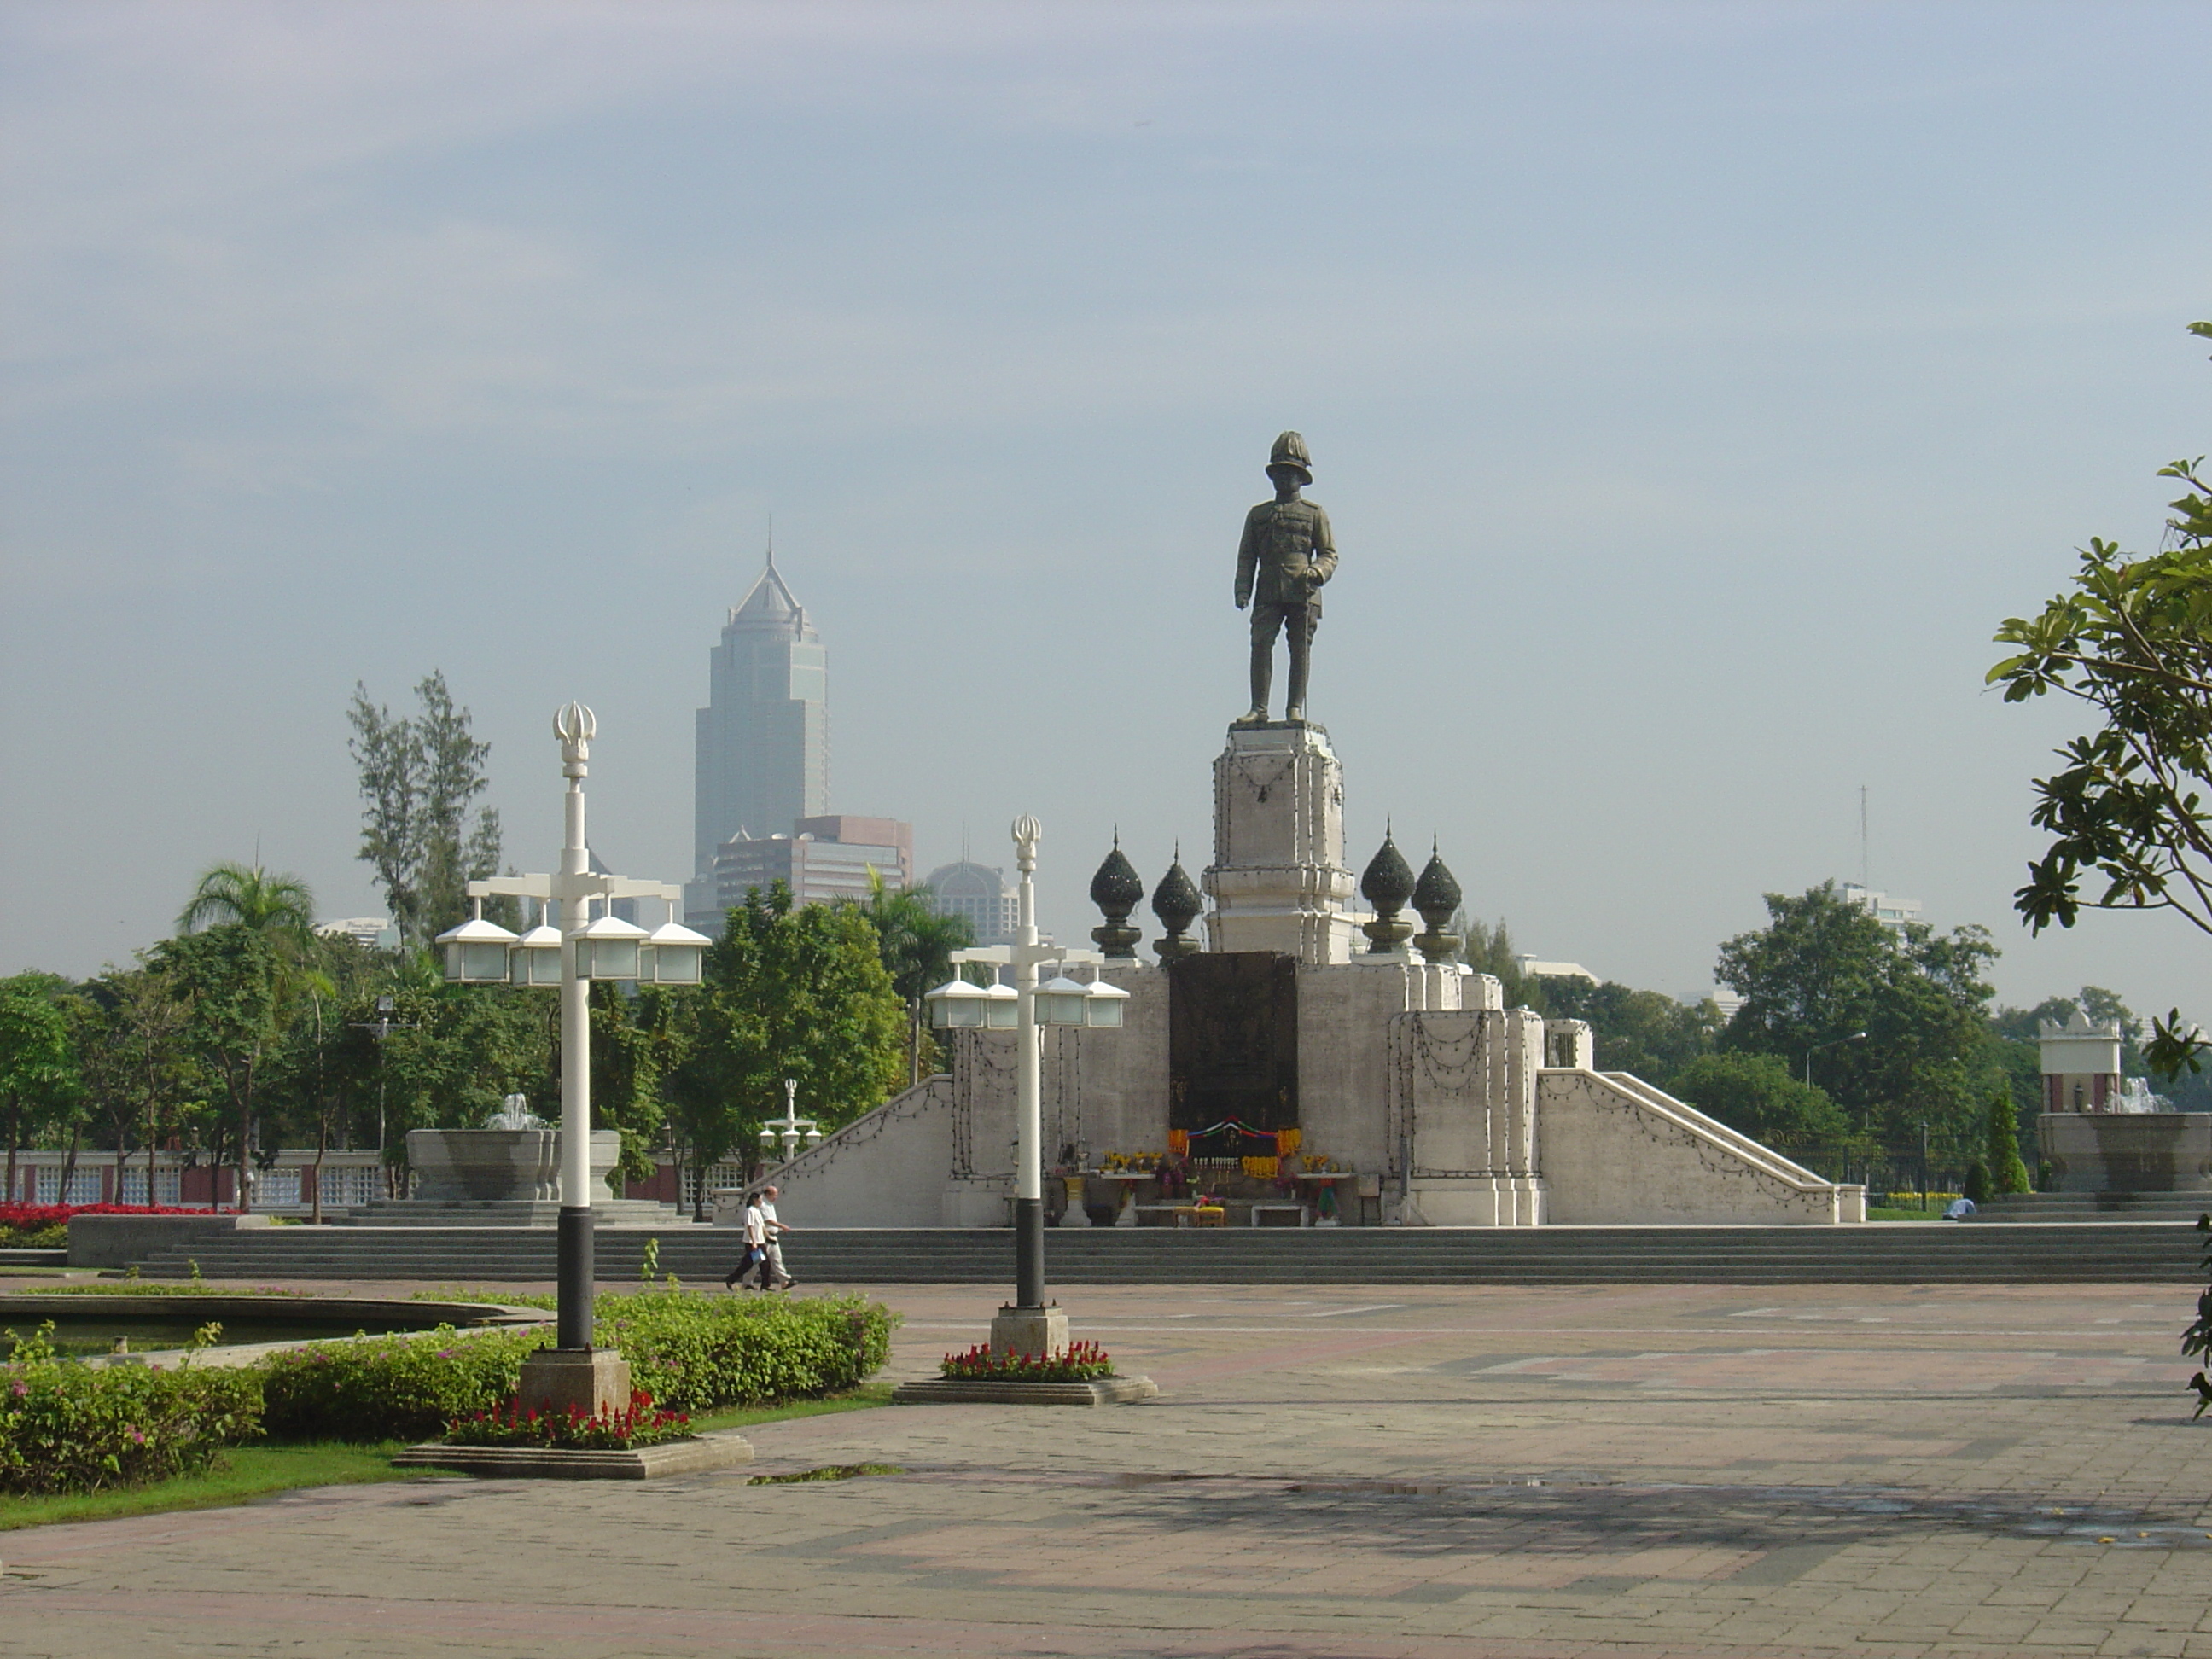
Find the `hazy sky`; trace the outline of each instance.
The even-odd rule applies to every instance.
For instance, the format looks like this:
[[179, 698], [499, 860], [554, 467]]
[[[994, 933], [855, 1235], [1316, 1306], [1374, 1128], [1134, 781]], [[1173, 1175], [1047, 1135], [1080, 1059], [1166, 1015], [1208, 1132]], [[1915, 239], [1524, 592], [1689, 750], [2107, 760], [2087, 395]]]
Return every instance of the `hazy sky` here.
[[1210, 844], [1210, 762], [1243, 699], [1243, 623], [1229, 601], [1237, 534], [1278, 429], [1304, 431], [1344, 558], [1318, 641], [1313, 708], [1344, 757], [1355, 869], [1391, 817], [1415, 861], [1433, 831], [1479, 912], [1508, 918], [1522, 948], [1675, 994], [1709, 986], [1716, 943], [1763, 920], [1760, 894], [1858, 874], [1863, 784], [1874, 883], [1998, 933], [2000, 994], [2022, 1002], [2094, 981], [2212, 1018], [2211, 946], [2173, 918], [2109, 915], [2032, 942], [2008, 908], [2030, 854], [2029, 780], [2081, 719], [2069, 705], [2009, 708], [1980, 687], [1994, 625], [2059, 589], [2091, 533], [2155, 544], [2172, 459], [2212, 447], [2212, 364], [2182, 325], [2212, 311], [2197, 109], [2212, 16], [2202, 4], [988, 5], [14, 3], [2, 10], [4, 605], [0, 965], [87, 973], [158, 938], [207, 862], [254, 857], [308, 878], [331, 916], [374, 912], [343, 715], [356, 680], [394, 705], [434, 665], [476, 714], [516, 862], [546, 868], [560, 835], [552, 709], [574, 696], [596, 708], [592, 840], [613, 868], [674, 881], [690, 873], [693, 717], [723, 611], [754, 580], [766, 532], [830, 651], [834, 809], [913, 819], [924, 869], [973, 846], [992, 863], [1018, 811], [1045, 822], [1045, 921], [1070, 939], [1097, 921], [1082, 894], [1115, 827], [1149, 885], [1179, 839], [1194, 874]]

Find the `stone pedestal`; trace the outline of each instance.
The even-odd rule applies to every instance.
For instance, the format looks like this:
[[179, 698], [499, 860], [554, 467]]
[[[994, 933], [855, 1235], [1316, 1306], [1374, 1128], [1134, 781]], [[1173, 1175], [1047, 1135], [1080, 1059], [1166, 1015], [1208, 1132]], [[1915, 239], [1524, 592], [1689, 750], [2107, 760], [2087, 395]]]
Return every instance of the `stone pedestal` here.
[[1311, 966], [1348, 961], [1361, 944], [1354, 919], [1345, 912], [1357, 889], [1356, 877], [1343, 860], [1342, 769], [1322, 728], [1310, 722], [1279, 722], [1231, 728], [1228, 745], [1215, 763], [1214, 859], [1201, 879], [1216, 908], [1209, 925], [1212, 951], [1230, 952], [1273, 951], [1288, 954]]
[[[411, 1196], [354, 1207], [343, 1218], [347, 1224], [408, 1226], [553, 1226], [559, 1212], [559, 1131], [553, 1129], [417, 1129], [406, 1135], [408, 1161], [417, 1179]], [[672, 1206], [620, 1197], [611, 1181], [620, 1153], [620, 1134], [611, 1130], [592, 1132], [589, 1156], [595, 1219], [598, 1226], [664, 1225], [681, 1220]]]
[[524, 1409], [566, 1413], [572, 1406], [589, 1417], [628, 1407], [632, 1390], [630, 1367], [617, 1350], [595, 1348], [586, 1350], [550, 1348], [537, 1351], [524, 1359], [519, 1394]]
[[994, 1352], [1048, 1355], [1066, 1350], [1070, 1341], [1067, 1317], [1064, 1310], [1056, 1304], [1040, 1309], [1026, 1309], [1003, 1305], [993, 1322], [990, 1346]]
[[2212, 1113], [2113, 1114], [2047, 1112], [2037, 1118], [2041, 1157], [2053, 1166], [2057, 1177], [2057, 1190], [2069, 1193], [2212, 1192]]

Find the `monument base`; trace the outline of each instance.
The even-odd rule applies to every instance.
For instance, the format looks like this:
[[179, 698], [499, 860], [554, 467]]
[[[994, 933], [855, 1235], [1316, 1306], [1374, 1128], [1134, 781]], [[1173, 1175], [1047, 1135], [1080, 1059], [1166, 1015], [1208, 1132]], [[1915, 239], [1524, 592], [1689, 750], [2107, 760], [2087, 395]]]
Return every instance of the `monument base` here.
[[632, 1387], [630, 1367], [617, 1350], [610, 1348], [575, 1349], [547, 1348], [535, 1352], [523, 1361], [519, 1394], [523, 1409], [563, 1413], [574, 1409], [589, 1417], [626, 1409], [630, 1403]]
[[2038, 1138], [2041, 1158], [2053, 1166], [2060, 1192], [2212, 1192], [2212, 1114], [2169, 1113], [2141, 1114], [2046, 1113], [2038, 1115]]
[[1055, 1304], [1042, 1308], [1001, 1307], [992, 1325], [990, 1347], [996, 1353], [1044, 1356], [1064, 1351], [1071, 1342], [1066, 1311]]

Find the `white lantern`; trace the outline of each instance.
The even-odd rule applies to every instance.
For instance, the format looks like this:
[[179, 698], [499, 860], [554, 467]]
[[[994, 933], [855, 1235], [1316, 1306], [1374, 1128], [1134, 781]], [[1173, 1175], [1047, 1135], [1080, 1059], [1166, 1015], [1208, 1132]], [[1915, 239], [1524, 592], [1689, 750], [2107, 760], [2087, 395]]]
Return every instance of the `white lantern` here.
[[672, 920], [652, 932], [641, 950], [641, 977], [662, 985], [696, 985], [702, 981], [704, 953], [711, 942], [707, 937]]
[[543, 921], [522, 934], [509, 955], [508, 982], [518, 987], [555, 987], [560, 983], [562, 938], [559, 929]]
[[1124, 1010], [1129, 1000], [1129, 992], [1102, 980], [1096, 980], [1085, 988], [1086, 1024], [1094, 1028], [1119, 1029], [1124, 1024]]
[[1062, 974], [1038, 987], [1035, 998], [1038, 1024], [1054, 1025], [1082, 1025], [1087, 1024], [1088, 987]]
[[445, 975], [449, 981], [469, 983], [504, 982], [508, 979], [508, 951], [518, 941], [515, 934], [477, 915], [436, 937], [434, 943], [443, 947]]
[[986, 1024], [991, 1029], [1011, 1030], [1018, 1026], [1018, 993], [1012, 986], [996, 982], [983, 988], [988, 1000]]
[[928, 1008], [932, 1029], [976, 1029], [984, 1026], [989, 996], [985, 988], [957, 977], [927, 993], [922, 1000]]
[[645, 930], [611, 915], [603, 915], [584, 927], [574, 939], [578, 978], [611, 981], [636, 981], [641, 974], [640, 946], [649, 936]]

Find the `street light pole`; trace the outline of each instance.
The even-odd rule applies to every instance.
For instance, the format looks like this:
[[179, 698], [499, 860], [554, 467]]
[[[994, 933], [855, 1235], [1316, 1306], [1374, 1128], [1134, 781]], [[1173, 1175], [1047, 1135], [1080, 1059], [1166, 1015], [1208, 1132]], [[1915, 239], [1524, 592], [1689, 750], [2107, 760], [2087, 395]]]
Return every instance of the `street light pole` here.
[[951, 961], [1012, 967], [1015, 984], [987, 990], [957, 978], [924, 995], [934, 1026], [940, 1029], [1015, 1029], [1017, 1032], [1017, 1154], [1013, 1198], [1017, 1291], [1015, 1302], [1002, 1306], [992, 1327], [992, 1347], [1001, 1353], [1054, 1354], [1068, 1346], [1066, 1314], [1044, 1301], [1041, 1105], [1040, 1001], [1044, 1024], [1112, 1029], [1121, 1026], [1127, 992], [1100, 981], [1083, 985], [1063, 976], [1040, 988], [1036, 969], [1043, 963], [1104, 964], [1099, 952], [1040, 945], [1036, 928], [1034, 878], [1042, 827], [1026, 814], [1012, 825], [1019, 877], [1017, 942], [955, 951]]
[[1013, 964], [1018, 1003], [1017, 1162], [1014, 1212], [1017, 1251], [1017, 1309], [1042, 1314], [1043, 1235], [1041, 1144], [1041, 1045], [1036, 1026], [1037, 944], [1034, 881], [1042, 825], [1034, 817], [1024, 815], [1012, 824], [1018, 875], [1018, 921]]
[[[560, 708], [554, 720], [566, 777], [563, 844], [557, 873], [472, 879], [465, 889], [479, 914], [438, 937], [449, 981], [559, 987], [562, 1052], [559, 1212], [556, 1233], [557, 1346], [536, 1352], [523, 1364], [521, 1404], [533, 1409], [580, 1409], [591, 1416], [620, 1407], [629, 1401], [629, 1370], [615, 1348], [593, 1348], [594, 1244], [591, 1139], [589, 991], [594, 980], [686, 986], [700, 984], [707, 939], [674, 920], [683, 890], [674, 885], [591, 872], [583, 780], [597, 724], [590, 708], [574, 702]], [[557, 944], [544, 926], [521, 939], [481, 918], [481, 900], [501, 894], [561, 904]], [[669, 905], [669, 922], [652, 933], [607, 914], [593, 920], [590, 902], [649, 896]]]
[[562, 1060], [560, 1211], [557, 1224], [557, 1346], [563, 1350], [589, 1350], [592, 1340], [595, 1251], [589, 1163], [590, 1137], [589, 981], [578, 973], [579, 938], [587, 923], [588, 903], [579, 879], [589, 874], [583, 780], [588, 774], [589, 740], [595, 733], [595, 719], [581, 704], [570, 703], [556, 716], [556, 731], [561, 740], [566, 788], [561, 872], [563, 878], [560, 993]]
[[1806, 1054], [1804, 1063], [1804, 1083], [1809, 1088], [1812, 1085], [1812, 1060], [1814, 1054], [1826, 1049], [1865, 1039], [1868, 1033], [1863, 1030], [1842, 1038], [1809, 1047]]

